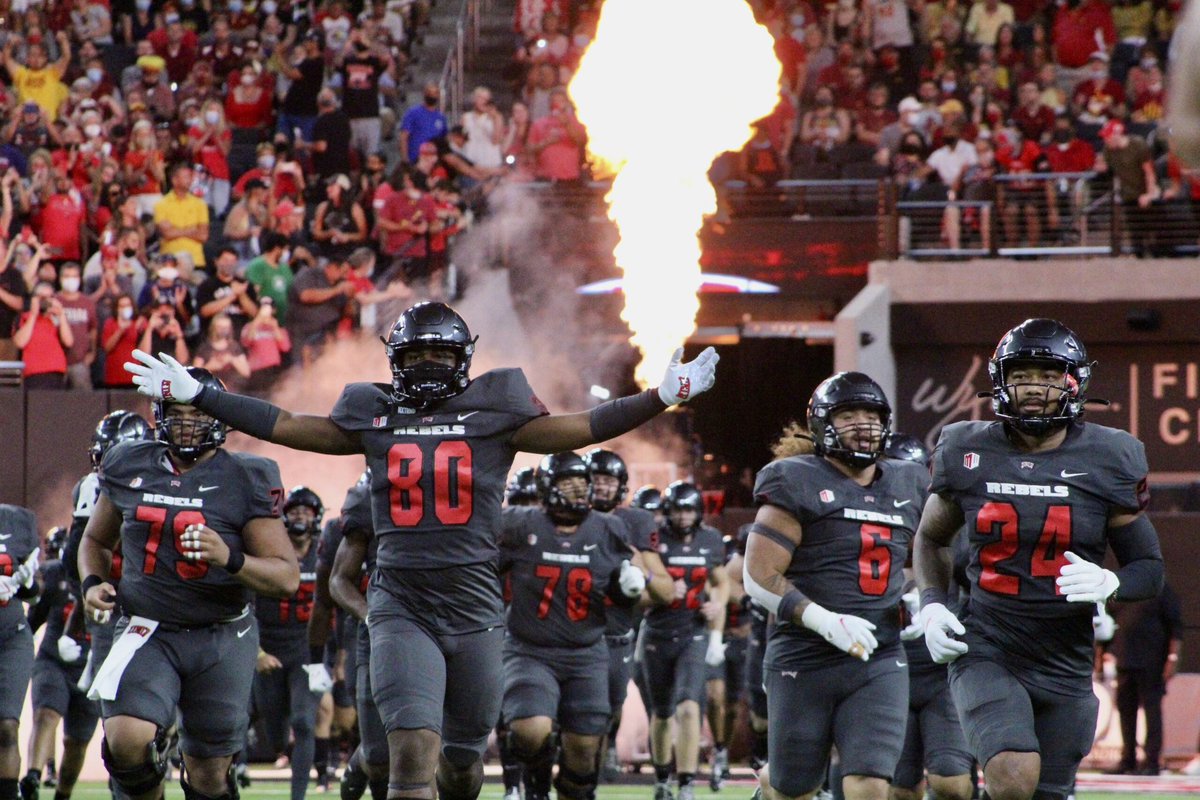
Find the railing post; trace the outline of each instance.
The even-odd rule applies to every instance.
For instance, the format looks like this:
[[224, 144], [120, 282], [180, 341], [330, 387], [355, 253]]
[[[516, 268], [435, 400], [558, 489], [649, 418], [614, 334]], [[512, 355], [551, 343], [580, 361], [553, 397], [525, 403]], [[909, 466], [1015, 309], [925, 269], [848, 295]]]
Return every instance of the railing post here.
[[1118, 220], [1118, 215], [1122, 213], [1119, 189], [1119, 180], [1114, 174], [1110, 191], [1110, 255], [1118, 257], [1122, 254], [1123, 220]]

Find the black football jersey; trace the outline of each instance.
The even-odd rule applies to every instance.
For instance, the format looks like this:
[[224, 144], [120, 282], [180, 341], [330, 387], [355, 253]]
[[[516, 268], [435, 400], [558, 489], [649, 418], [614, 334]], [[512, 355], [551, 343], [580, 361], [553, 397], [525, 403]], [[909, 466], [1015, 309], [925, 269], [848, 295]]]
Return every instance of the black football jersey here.
[[256, 601], [256, 616], [259, 623], [260, 647], [286, 664], [306, 661], [308, 653], [307, 627], [311, 616], [315, 593], [317, 549], [316, 543], [310, 545], [303, 557], [299, 558], [300, 582], [297, 592], [287, 598], [277, 598], [258, 595]]
[[1051, 451], [1031, 454], [1019, 451], [1009, 440], [1001, 422], [961, 422], [944, 427], [934, 453], [932, 490], [962, 508], [970, 554], [966, 572], [970, 582], [968, 627], [996, 645], [1012, 660], [1038, 663], [1048, 675], [1082, 677], [1091, 673], [1093, 604], [1067, 602], [1055, 583], [1069, 550], [1094, 563], [1103, 563], [1108, 542], [1108, 517], [1115, 511], [1136, 511], [1148, 504], [1147, 464], [1142, 443], [1124, 431], [1089, 423], [1071, 424], [1063, 444]]
[[[40, 569], [42, 586], [36, 608], [30, 610], [30, 619], [45, 619], [45, 629], [38, 652], [41, 657], [60, 661], [57, 643], [65, 632], [68, 619], [76, 607], [77, 600], [66, 573], [65, 564], [60, 560], [55, 559], [45, 563]], [[87, 655], [89, 643], [85, 640], [80, 642], [83, 656]], [[70, 665], [82, 667], [83, 659]]]
[[507, 617], [508, 634], [525, 643], [548, 647], [587, 647], [600, 640], [606, 629], [606, 599], [621, 563], [632, 555], [625, 526], [615, 515], [590, 512], [573, 534], [561, 534], [543, 509], [535, 507], [504, 508], [502, 522], [500, 570], [508, 575], [510, 595]]
[[707, 585], [712, 571], [725, 563], [725, 549], [721, 532], [702, 524], [693, 534], [685, 538], [676, 537], [665, 525], [659, 532], [658, 551], [672, 581], [683, 581], [686, 586], [686, 595], [666, 605], [654, 605], [646, 611], [646, 622], [648, 633], [661, 638], [670, 637], [689, 636], [701, 633], [706, 624], [700, 608], [708, 600]]
[[[78, 549], [87, 523], [91, 516], [100, 492], [99, 474], [91, 471], [74, 485], [72, 492], [72, 517], [64, 547], [62, 559], [68, 581], [73, 592], [80, 593], [80, 579], [78, 569]], [[114, 587], [118, 586], [121, 575], [121, 554], [119, 548], [113, 552], [109, 581]]]
[[[875, 624], [880, 653], [899, 640], [899, 605], [905, 580], [903, 570], [925, 500], [928, 472], [916, 463], [890, 460], [876, 464], [876, 477], [868, 487], [861, 486], [821, 456], [803, 455], [774, 461], [759, 471], [754, 492], [757, 504], [778, 506], [801, 524], [802, 535], [785, 575], [805, 596], [829, 610], [859, 616]], [[845, 657], [844, 653], [815, 632], [786, 620], [779, 620], [768, 647], [767, 665], [778, 668], [828, 663]]]
[[[637, 551], [656, 551], [658, 546], [658, 532], [653, 513], [645, 510], [621, 505], [611, 512], [624, 522], [629, 534], [629, 542]], [[627, 634], [632, 630], [636, 616], [642, 612], [635, 607], [624, 607], [613, 604], [609, 600], [606, 634], [620, 636]]]
[[278, 466], [270, 459], [218, 449], [213, 457], [180, 474], [172, 467], [165, 443], [135, 441], [118, 443], [106, 452], [100, 470], [101, 490], [120, 512], [123, 520], [120, 535], [124, 563], [117, 601], [124, 612], [180, 626], [201, 626], [236, 617], [253, 600], [253, 592], [220, 567], [184, 560], [179, 541], [189, 524], [203, 524], [217, 532], [232, 552], [243, 552], [242, 529], [254, 518], [279, 518], [284, 497]]
[[[40, 544], [35, 515], [30, 510], [16, 505], [0, 504], [0, 575], [11, 576]], [[21, 600], [14, 597], [7, 601], [0, 602], [0, 640], [27, 623], [24, 607]]]
[[390, 398], [390, 386], [361, 382], [347, 385], [330, 416], [340, 428], [360, 432], [372, 475], [371, 489], [374, 530], [380, 538], [379, 565], [386, 569], [425, 570], [494, 562], [497, 554], [496, 542], [504, 487], [515, 455], [510, 441], [513, 434], [529, 420], [547, 412], [519, 369], [496, 369], [475, 378], [462, 394], [438, 403], [436, 407], [419, 413], [396, 405]]

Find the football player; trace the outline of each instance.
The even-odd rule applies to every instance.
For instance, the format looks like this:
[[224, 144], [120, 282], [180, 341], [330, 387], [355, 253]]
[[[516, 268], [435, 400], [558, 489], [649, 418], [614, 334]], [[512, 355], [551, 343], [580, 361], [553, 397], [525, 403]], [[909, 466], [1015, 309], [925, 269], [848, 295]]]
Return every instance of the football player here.
[[[648, 601], [666, 604], [672, 600], [674, 587], [658, 553], [658, 532], [653, 514], [645, 509], [622, 505], [628, 493], [628, 467], [616, 452], [597, 447], [584, 455], [584, 460], [588, 467], [592, 507], [597, 511], [614, 514], [626, 524], [630, 535], [630, 542], [641, 555], [641, 563], [647, 574]], [[608, 609], [606, 634], [609, 662], [609, 701], [612, 713], [607, 734], [604, 768], [606, 779], [613, 780], [620, 771], [616, 740], [632, 670], [636, 617], [642, 616], [631, 607], [615, 605]]]
[[40, 542], [35, 515], [26, 508], [0, 503], [0, 528], [4, 537], [4, 548], [0, 553], [0, 800], [17, 800], [20, 757], [18, 746], [18, 726], [34, 664], [32, 633], [21, 601], [33, 601], [38, 595], [37, 576], [40, 553]]
[[662, 512], [661, 493], [654, 485], [646, 485], [639, 488], [632, 496], [629, 503], [630, 507], [648, 511], [654, 515], [656, 526], [660, 529], [665, 520]]
[[341, 512], [342, 538], [336, 552], [330, 579], [330, 593], [335, 602], [357, 622], [354, 635], [348, 645], [356, 648], [356, 696], [360, 741], [347, 770], [361, 773], [362, 777], [343, 777], [343, 800], [352, 800], [355, 792], [359, 797], [369, 785], [373, 800], [385, 800], [387, 796], [389, 761], [387, 737], [373, 697], [369, 658], [371, 637], [366, 623], [367, 607], [367, 586], [376, 566], [378, 543], [371, 514], [370, 484], [371, 478], [368, 470], [348, 493]]
[[711, 791], [718, 792], [731, 775], [729, 766], [728, 745], [729, 735], [733, 728], [737, 705], [744, 685], [745, 656], [750, 626], [747, 597], [742, 580], [744, 549], [744, 538], [726, 543], [726, 570], [729, 580], [729, 590], [726, 606], [724, 635], [725, 657], [723, 663], [708, 667], [706, 675], [706, 713], [713, 742], [709, 783]]
[[759, 773], [761, 795], [769, 800], [813, 796], [825, 778], [832, 745], [840, 756], [841, 787], [847, 800], [885, 800], [903, 742], [908, 702], [908, 676], [899, 634], [897, 609], [904, 585], [903, 569], [925, 496], [926, 472], [911, 462], [879, 461], [890, 425], [891, 406], [879, 385], [863, 373], [841, 372], [823, 381], [812, 394], [806, 415], [815, 453], [773, 460], [758, 473], [755, 489], [757, 515], [749, 533], [743, 573], [746, 590], [778, 619], [767, 646], [764, 670], [770, 721], [768, 737], [769, 763]]
[[174, 359], [135, 352], [136, 362], [125, 365], [143, 393], [188, 403], [241, 431], [278, 444], [330, 454], [364, 453], [372, 470], [372, 513], [380, 541], [378, 565], [369, 594], [373, 691], [388, 733], [391, 765], [390, 798], [433, 798], [435, 775], [440, 795], [448, 800], [474, 800], [482, 783], [482, 754], [498, 717], [501, 691], [502, 597], [495, 571], [496, 539], [504, 484], [516, 451], [554, 452], [615, 438], [713, 385], [717, 355], [710, 347], [692, 362], [681, 363], [678, 350], [659, 387], [576, 414], [549, 415], [519, 369], [495, 369], [472, 379], [469, 373], [475, 342], [465, 321], [445, 303], [421, 302], [402, 313], [384, 343], [393, 378], [391, 384], [349, 383], [329, 416], [294, 415], [264, 401], [199, 385]]
[[[159, 401], [154, 404], [156, 442], [130, 441], [114, 445], [103, 456], [99, 474], [101, 491], [79, 547], [79, 565], [86, 612], [96, 623], [106, 623], [119, 603], [121, 615], [111, 651], [92, 681], [89, 696], [100, 699], [104, 721], [103, 759], [120, 795], [136, 800], [161, 798], [169, 730], [179, 710], [184, 775], [181, 779], [185, 800], [234, 799], [237, 790], [230, 773], [231, 757], [242, 748], [259, 639], [251, 604], [255, 592], [279, 598], [295, 595], [300, 582], [296, 556], [279, 516], [284, 498], [277, 465], [269, 459], [224, 451], [225, 427], [192, 405]], [[109, 579], [112, 554], [119, 540], [125, 561], [119, 596]], [[221, 383], [205, 369], [188, 367], [188, 379], [220, 391]]]
[[[943, 428], [933, 455], [931, 492], [916, 539], [914, 563], [921, 594], [920, 618], [929, 652], [937, 663], [949, 663], [950, 687], [970, 750], [983, 768], [989, 796], [1006, 800], [1065, 797], [1071, 789], [1079, 762], [1091, 748], [1099, 704], [1092, 691], [1093, 615], [1109, 598], [1133, 601], [1154, 597], [1162, 587], [1164, 570], [1157, 534], [1146, 515], [1148, 468], [1142, 443], [1125, 432], [1082, 420], [1092, 367], [1082, 342], [1069, 328], [1052, 319], [1029, 319], [1004, 334], [988, 364], [994, 421], [962, 421]], [[951, 543], [965, 522], [969, 545], [970, 613], [963, 625], [949, 608], [945, 590], [951, 581]], [[1110, 546], [1120, 567], [1114, 573], [1101, 565]]]
[[293, 745], [290, 759], [292, 800], [304, 800], [314, 757], [314, 730], [317, 700], [328, 688], [324, 681], [326, 674], [310, 665], [307, 628], [311, 616], [315, 587], [317, 548], [313, 538], [321, 529], [324, 506], [319, 496], [308, 487], [300, 486], [289, 491], [283, 505], [285, 527], [301, 571], [299, 589], [292, 595], [283, 599], [261, 595], [255, 600], [260, 642], [253, 688], [254, 704], [262, 718], [269, 743], [276, 754], [285, 752], [290, 727]]
[[[34, 660], [31, 695], [34, 713], [29, 749], [29, 768], [20, 785], [22, 800], [37, 800], [42, 774], [42, 766], [53, 758], [57, 726], [64, 720], [64, 751], [57, 783], [56, 800], [69, 798], [84, 762], [86, 751], [99, 719], [99, 705], [86, 697], [86, 690], [78, 686], [87, 658], [89, 644], [86, 637], [77, 638], [67, 633], [67, 625], [78, 601], [61, 560], [56, 558], [45, 563], [41, 569], [41, 595], [29, 614], [30, 631], [34, 633], [45, 623], [46, 629]], [[56, 550], [53, 532], [48, 541], [48, 550]]]
[[[662, 493], [662, 508], [666, 520], [660, 531], [659, 552], [675, 588], [670, 603], [649, 608], [642, 630], [643, 667], [651, 701], [651, 752], [656, 779], [655, 800], [670, 800], [673, 795], [669, 784], [673, 750], [681, 800], [694, 798], [693, 780], [698, 767], [701, 724], [701, 705], [704, 700], [706, 667], [720, 664], [724, 660], [723, 628], [729, 588], [725, 567], [724, 542], [719, 531], [702, 524], [703, 497], [693, 484], [676, 480]], [[672, 716], [676, 722], [674, 744], [672, 740]]]
[[[627, 527], [615, 516], [590, 511], [589, 465], [575, 453], [565, 452], [545, 456], [536, 471], [541, 508], [508, 508], [502, 516], [501, 573], [508, 573], [511, 590], [505, 642], [503, 716], [507, 723], [511, 751], [524, 762], [529, 780], [526, 800], [548, 800], [550, 787], [541, 776], [548, 775], [561, 739], [561, 758], [554, 783], [558, 797], [568, 800], [594, 800], [598, 777], [596, 769], [601, 740], [607, 730], [610, 712], [606, 642], [606, 601], [626, 608], [638, 602], [647, 583], [638, 552], [630, 546]], [[559, 737], [553, 735], [556, 720], [560, 728]]]
[[538, 506], [538, 499], [535, 469], [531, 467], [525, 467], [515, 472], [510, 477], [505, 489], [504, 502], [506, 506]]
[[[972, 778], [973, 764], [949, 689], [945, 665], [935, 663], [924, 644], [922, 628], [917, 617], [918, 591], [911, 587], [903, 596], [903, 621], [909, 623], [901, 630], [910, 681], [908, 720], [904, 744], [892, 783], [892, 800], [921, 800], [927, 787], [934, 800], [970, 800], [974, 789]], [[913, 462], [927, 468], [931, 453], [919, 439], [894, 431], [888, 438], [884, 452], [886, 458]]]

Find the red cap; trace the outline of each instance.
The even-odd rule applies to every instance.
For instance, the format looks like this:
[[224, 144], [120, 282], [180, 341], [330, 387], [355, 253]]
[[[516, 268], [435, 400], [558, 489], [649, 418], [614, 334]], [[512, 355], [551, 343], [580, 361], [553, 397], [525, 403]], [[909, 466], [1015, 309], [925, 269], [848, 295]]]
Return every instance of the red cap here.
[[1102, 127], [1099, 133], [1099, 137], [1103, 140], [1110, 138], [1108, 137], [1123, 135], [1125, 132], [1125, 125], [1119, 120], [1115, 119], [1111, 119]]
[[101, 259], [119, 258], [119, 249], [114, 245], [109, 244], [101, 247]]

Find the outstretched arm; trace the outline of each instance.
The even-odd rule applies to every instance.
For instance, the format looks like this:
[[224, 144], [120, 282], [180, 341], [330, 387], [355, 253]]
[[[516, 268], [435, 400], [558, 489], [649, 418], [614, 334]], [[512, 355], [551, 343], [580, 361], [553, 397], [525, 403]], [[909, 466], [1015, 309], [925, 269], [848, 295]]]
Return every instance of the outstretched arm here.
[[634, 429], [673, 405], [681, 403], [710, 388], [715, 381], [715, 370], [719, 357], [712, 347], [706, 349], [690, 362], [681, 362], [683, 350], [679, 348], [674, 355], [661, 384], [655, 389], [603, 403], [588, 412], [536, 417], [515, 432], [512, 442], [515, 448], [526, 452], [549, 453], [575, 449], [614, 438]]
[[914, 543], [913, 562], [916, 579], [923, 596], [922, 605], [931, 600], [945, 604], [945, 588], [951, 583], [952, 569], [950, 547], [955, 535], [963, 525], [963, 513], [957, 505], [935, 493], [930, 495], [923, 510]]

